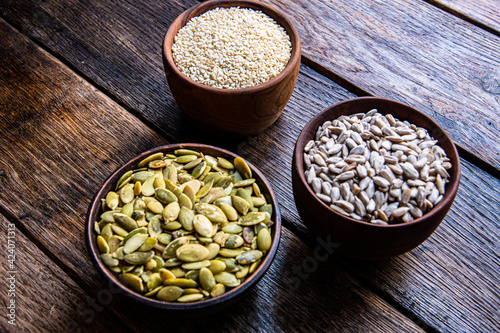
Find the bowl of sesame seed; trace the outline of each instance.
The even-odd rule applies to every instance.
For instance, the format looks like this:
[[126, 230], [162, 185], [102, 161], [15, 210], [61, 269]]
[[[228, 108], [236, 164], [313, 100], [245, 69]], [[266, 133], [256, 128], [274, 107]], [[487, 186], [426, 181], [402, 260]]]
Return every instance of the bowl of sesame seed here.
[[298, 212], [306, 226], [315, 234], [321, 237], [339, 254], [364, 260], [377, 260], [397, 256], [416, 248], [432, 234], [444, 219], [451, 207], [458, 190], [461, 172], [459, 155], [453, 142], [444, 129], [435, 121], [425, 114], [408, 105], [396, 101], [375, 97], [359, 97], [337, 103], [316, 114], [303, 129], [297, 140], [292, 161], [292, 180], [294, 197]]
[[172, 94], [178, 105], [194, 125], [215, 135], [242, 137], [259, 133], [273, 124], [281, 114], [292, 94], [299, 72], [301, 52], [301, 44], [298, 32], [290, 19], [277, 9], [258, 1], [237, 1], [217, 0], [204, 2], [190, 8], [178, 16], [172, 23], [166, 32], [162, 47], [163, 62], [168, 84]]

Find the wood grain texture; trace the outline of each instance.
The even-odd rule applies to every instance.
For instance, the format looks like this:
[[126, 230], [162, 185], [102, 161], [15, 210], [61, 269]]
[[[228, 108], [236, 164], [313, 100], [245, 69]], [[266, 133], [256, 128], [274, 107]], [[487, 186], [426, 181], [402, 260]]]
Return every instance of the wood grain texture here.
[[[435, 329], [441, 332], [487, 332], [498, 331], [500, 300], [498, 289], [500, 260], [500, 226], [498, 222], [498, 212], [500, 208], [500, 183], [498, 179], [462, 159], [462, 177], [456, 200], [446, 218], [433, 235], [419, 247], [409, 253], [393, 259], [377, 262], [367, 262], [352, 260], [337, 256], [331, 259], [333, 263], [340, 265], [376, 290], [391, 299], [411, 313], [411, 317], [425, 329]], [[304, 227], [294, 205], [294, 199], [291, 190], [291, 153], [300, 128], [319, 110], [338, 101], [338, 97], [333, 94], [334, 84], [313, 71], [301, 76], [301, 84], [289, 103], [290, 109], [281, 116], [272, 132], [248, 139], [247, 144], [240, 146], [240, 153], [246, 156], [253, 163], [260, 163], [266, 169], [281, 203], [284, 224], [305, 240], [314, 239]], [[325, 88], [318, 86], [311, 95], [301, 87], [314, 86], [314, 82], [322, 82]], [[314, 241], [309, 246], [314, 247]]]
[[449, 133], [457, 144], [499, 169], [500, 165], [500, 92], [498, 85], [500, 78], [500, 37], [494, 35], [422, 1], [334, 1], [302, 1], [270, 0], [265, 2], [275, 5], [290, 16], [301, 34], [303, 56], [310, 62], [323, 69], [332, 77], [338, 76], [372, 95], [393, 99], [410, 105], [432, 117]]
[[[0, 76], [1, 97], [0, 128], [4, 134], [0, 139], [1, 169], [0, 183], [2, 190], [0, 205], [15, 221], [21, 231], [40, 244], [42, 250], [62, 268], [77, 283], [91, 294], [98, 307], [105, 305], [134, 331], [152, 331], [165, 326], [164, 321], [142, 320], [147, 317], [165, 315], [147, 309], [134, 307], [110, 291], [108, 286], [103, 285], [90, 263], [83, 241], [83, 218], [91, 198], [105, 176], [131, 156], [150, 146], [165, 143], [163, 139], [64, 66], [36, 47], [4, 22], [0, 21], [0, 32], [4, 37], [0, 45], [5, 63]], [[169, 329], [190, 332], [201, 327], [212, 327], [212, 331], [304, 331], [349, 330], [353, 327], [362, 331], [414, 332], [421, 330], [418, 326], [375, 294], [359, 284], [335, 265], [327, 266], [300, 282], [300, 288], [291, 289], [295, 272], [290, 271], [292, 262], [301, 265], [315, 253], [299, 238], [285, 229], [277, 260], [268, 273], [257, 286], [255, 291], [237, 305], [219, 315], [220, 323], [214, 327], [212, 317], [192, 319], [187, 322], [168, 322]], [[109, 303], [101, 299], [109, 293]], [[285, 273], [291, 282], [283, 283]], [[27, 93], [32, 99], [23, 98]], [[85, 331], [94, 329], [90, 325]]]
[[[81, 332], [82, 328], [92, 322], [93, 332], [106, 332], [113, 331], [114, 327], [120, 332], [126, 329], [106, 308], [99, 312], [92, 313], [83, 307], [89, 296], [50, 259], [7, 220], [4, 216], [0, 214], [0, 228], [2, 248], [2, 286], [0, 290], [4, 304], [0, 318], [0, 332]], [[7, 259], [7, 251], [8, 239], [14, 252], [15, 258], [13, 262], [14, 269], [10, 269]], [[7, 317], [8, 311], [6, 307], [14, 300], [15, 316], [14, 325], [7, 323], [13, 319]], [[7, 281], [15, 283], [12, 289]]]
[[481, 25], [494, 31], [497, 35], [500, 34], [500, 5], [498, 1], [494, 0], [469, 1], [465, 0], [430, 0], [429, 2], [438, 6], [443, 7], [455, 14], [460, 15], [480, 24]]

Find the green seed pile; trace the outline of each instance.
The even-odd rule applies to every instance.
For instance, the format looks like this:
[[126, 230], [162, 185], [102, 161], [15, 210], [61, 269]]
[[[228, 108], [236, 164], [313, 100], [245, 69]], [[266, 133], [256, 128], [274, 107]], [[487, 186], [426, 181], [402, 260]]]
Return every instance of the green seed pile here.
[[140, 162], [137, 169], [126, 172], [118, 181], [115, 190], [108, 192], [102, 202], [102, 213], [99, 220], [94, 223], [101, 260], [111, 271], [117, 274], [122, 282], [134, 291], [159, 300], [171, 302], [193, 302], [223, 295], [228, 289], [238, 286], [255, 271], [272, 244], [273, 208], [267, 201], [246, 162], [239, 157], [231, 161], [222, 157], [213, 157], [190, 149], [178, 149], [172, 154], [155, 153]]

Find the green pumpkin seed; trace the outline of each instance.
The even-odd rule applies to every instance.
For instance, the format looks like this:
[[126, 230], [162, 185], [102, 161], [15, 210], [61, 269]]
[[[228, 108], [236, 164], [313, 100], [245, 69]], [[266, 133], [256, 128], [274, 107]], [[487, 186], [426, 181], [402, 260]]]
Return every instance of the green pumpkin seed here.
[[127, 184], [121, 188], [119, 192], [119, 197], [122, 203], [126, 204], [130, 202], [134, 199], [135, 196], [134, 191], [134, 185], [132, 184]]
[[142, 185], [142, 190], [141, 188], [142, 194], [142, 195], [148, 197], [153, 195], [154, 193], [155, 195], [154, 181], [156, 176], [154, 175], [146, 179], [146, 180]]
[[157, 159], [157, 160], [150, 161], [148, 164], [148, 167], [151, 169], [157, 169], [165, 167], [168, 163], [166, 160], [161, 159]]
[[164, 206], [159, 201], [155, 200], [150, 200], [147, 205], [147, 207], [149, 210], [155, 214], [160, 214], [163, 212], [164, 208]]
[[177, 180], [177, 170], [175, 166], [171, 164], [172, 165], [168, 165], [163, 171], [163, 177], [166, 184], [166, 180], [170, 181], [173, 184], [175, 184]]
[[237, 182], [232, 185], [236, 188], [243, 187], [246, 187], [255, 183], [255, 179], [253, 178], [248, 178], [250, 179], [245, 179]]
[[153, 258], [148, 261], [145, 265], [145, 270], [149, 272], [154, 272], [156, 271], [157, 261]]
[[213, 186], [214, 182], [212, 181], [208, 181], [210, 182], [206, 182], [204, 186], [200, 188], [200, 189], [196, 194], [196, 199], [199, 199], [203, 197], [210, 191]]
[[179, 302], [184, 303], [197, 301], [203, 298], [205, 296], [202, 294], [190, 294], [188, 295], [184, 295], [178, 298], [177, 297], [177, 302]]
[[99, 235], [97, 238], [97, 243], [99, 250], [102, 254], [109, 253], [109, 246], [105, 239], [101, 236]]
[[148, 225], [148, 232], [151, 238], [157, 239], [159, 235], [160, 235], [162, 231], [161, 224], [160, 216], [158, 215], [156, 215], [156, 216], [152, 218]]
[[243, 227], [239, 225], [235, 222], [229, 222], [229, 223], [224, 226], [223, 226], [221, 230], [227, 233], [234, 234], [238, 234], [242, 232], [243, 231]]
[[175, 201], [167, 205], [164, 209], [162, 214], [165, 221], [166, 222], [168, 222], [175, 221], [178, 217], [180, 210], [179, 202]]
[[262, 257], [263, 253], [262, 251], [256, 250], [251, 250], [243, 252], [236, 257], [236, 261], [240, 264], [248, 264], [254, 262]]
[[217, 259], [218, 260], [222, 261], [226, 266], [226, 267], [225, 271], [230, 272], [234, 272], [238, 270], [239, 270], [238, 264], [234, 258], [226, 258], [222, 257]]
[[259, 207], [259, 211], [260, 211], [260, 207], [264, 206], [267, 203], [264, 197], [265, 196], [253, 196], [251, 197], [254, 207]]
[[138, 228], [130, 232], [126, 235], [122, 241], [122, 245], [126, 243], [129, 239], [135, 235], [140, 233], [143, 234], [147, 234], [147, 228], [143, 227], [139, 228]]
[[218, 255], [220, 249], [220, 245], [216, 243], [212, 243], [205, 245], [205, 246], [209, 252], [206, 258], [206, 259], [210, 260], [214, 258]]
[[181, 207], [185, 207], [192, 210], [193, 204], [190, 198], [184, 193], [180, 193], [178, 197], [178, 202]]
[[200, 269], [204, 267], [208, 267], [210, 265], [210, 261], [208, 260], [201, 260], [201, 261], [185, 263], [181, 265], [183, 269], [188, 270], [194, 270], [198, 271]]
[[237, 156], [234, 160], [234, 165], [235, 167], [238, 171], [245, 179], [252, 178], [252, 174], [251, 170], [247, 164], [242, 158], [238, 157]]
[[207, 162], [203, 160], [195, 166], [191, 174], [193, 178], [198, 178], [204, 173], [205, 169], [207, 166]]
[[266, 212], [251, 212], [246, 214], [239, 218], [238, 223], [238, 224], [246, 226], [255, 225], [265, 221], [267, 219], [268, 221], [269, 217]]
[[232, 196], [231, 196], [233, 207], [235, 207], [237, 211], [241, 213], [243, 215], [247, 214], [250, 208], [250, 204], [243, 198], [239, 196], [235, 195], [234, 195]]
[[198, 244], [187, 244], [180, 247], [176, 250], [176, 254], [177, 258], [183, 261], [188, 262], [195, 262], [203, 260], [208, 256], [209, 252], [207, 248], [202, 245]]
[[111, 191], [106, 195], [106, 199], [105, 199], [107, 207], [112, 210], [114, 210], [118, 207], [119, 201], [119, 196], [116, 192], [112, 191]]
[[119, 226], [128, 231], [131, 231], [139, 227], [136, 221], [130, 217], [126, 215], [119, 213], [113, 213], [113, 218], [116, 223], [118, 223]]
[[153, 290], [158, 287], [161, 286], [162, 286], [163, 282], [161, 278], [159, 273], [153, 273], [150, 277], [147, 283], [147, 287], [149, 290]]
[[158, 272], [159, 273], [162, 280], [163, 281], [167, 280], [168, 279], [174, 279], [177, 277], [169, 270], [164, 268], [160, 268]]
[[199, 213], [204, 215], [211, 221], [217, 223], [223, 223], [227, 222], [227, 218], [223, 211], [218, 207], [212, 204], [204, 203], [197, 203], [195, 206], [195, 210]]
[[173, 202], [178, 201], [178, 197], [170, 190], [166, 188], [158, 188], [156, 189], [155, 190], [155, 196], [157, 200], [164, 204], [169, 204]]
[[111, 267], [118, 266], [120, 260], [113, 258], [112, 254], [107, 253], [103, 253], [100, 257], [104, 264], [107, 266]]
[[177, 155], [195, 155], [196, 157], [200, 156], [200, 153], [194, 150], [182, 148], [174, 151], [174, 154]]
[[198, 214], [194, 216], [193, 226], [197, 233], [204, 237], [212, 237], [214, 233], [213, 232], [213, 226], [211, 221], [205, 215], [201, 214]]
[[257, 245], [259, 250], [264, 252], [269, 250], [271, 246], [272, 242], [272, 239], [269, 230], [266, 228], [262, 228], [259, 232], [257, 236]]
[[162, 286], [158, 286], [158, 287], [144, 294], [147, 297], [152, 297], [156, 295], [159, 291], [160, 290], [164, 287]]
[[164, 285], [169, 286], [176, 286], [184, 288], [194, 288], [198, 287], [198, 285], [196, 281], [190, 279], [182, 278], [176, 278], [174, 279], [168, 279], [164, 281]]
[[238, 213], [234, 207], [223, 202], [219, 204], [219, 206], [226, 216], [229, 221], [236, 221], [238, 218]]
[[223, 295], [225, 292], [225, 286], [221, 283], [217, 283], [214, 287], [210, 293], [211, 297], [217, 297]]
[[172, 273], [173, 273], [176, 278], [182, 278], [184, 277], [186, 273], [184, 269], [180, 267], [175, 267], [170, 269]]
[[237, 279], [235, 275], [231, 273], [227, 272], [222, 272], [214, 275], [215, 280], [219, 283], [221, 283], [227, 287], [235, 287], [239, 285], [241, 283], [239, 279]]
[[243, 250], [239, 249], [221, 248], [218, 254], [224, 257], [235, 257], [239, 256], [242, 252], [242, 251]]
[[151, 237], [148, 237], [144, 243], [141, 246], [138, 250], [144, 252], [149, 251], [153, 249], [157, 242], [157, 240]]
[[176, 253], [177, 249], [184, 245], [188, 244], [190, 242], [189, 238], [185, 237], [179, 237], [168, 244], [163, 253], [162, 256], [165, 259], [176, 258]]
[[169, 231], [172, 231], [179, 230], [182, 226], [179, 222], [175, 221], [171, 221], [173, 222], [168, 222], [165, 224], [164, 224], [163, 228]]
[[121, 176], [117, 182], [116, 189], [118, 189], [120, 188], [131, 180], [131, 177], [133, 173], [133, 170], [129, 170], [131, 171], [128, 171]]
[[249, 204], [249, 210], [252, 210], [254, 207], [253, 201], [250, 193], [246, 190], [242, 188], [238, 188], [236, 191], [235, 195], [240, 197], [246, 200]]
[[243, 245], [244, 240], [243, 239], [241, 236], [235, 234], [231, 234], [226, 241], [224, 246], [227, 248], [229, 248], [233, 249], [238, 248], [242, 245]]
[[164, 233], [160, 233], [162, 234], [158, 235], [158, 242], [162, 243], [160, 244], [168, 245], [172, 240], [172, 235], [170, 234]]
[[252, 244], [252, 241], [255, 236], [255, 234], [254, 230], [250, 227], [244, 227], [243, 230], [242, 235], [244, 240], [246, 244]]
[[226, 188], [231, 184], [233, 183], [233, 178], [230, 176], [226, 176], [218, 179], [217, 182], [215, 182], [213, 186], [217, 187]]
[[159, 300], [171, 302], [177, 300], [183, 293], [183, 289], [177, 286], [166, 286], [159, 290], [156, 296]]
[[163, 159], [164, 155], [164, 154], [160, 152], [161, 153], [156, 153], [149, 156], [145, 158], [139, 162], [138, 167], [140, 168], [145, 166], [149, 164], [149, 162], [156, 160], [160, 160]]
[[199, 279], [201, 287], [209, 292], [211, 292], [214, 287], [215, 287], [216, 283], [215, 278], [213, 274], [208, 268], [204, 267], [200, 269], [199, 275]]
[[198, 157], [197, 155], [191, 154], [193, 155], [187, 154], [179, 156], [175, 160], [174, 158], [174, 162], [182, 164], [186, 164], [190, 162], [195, 161]]
[[215, 274], [216, 274], [226, 270], [226, 265], [223, 261], [215, 259], [214, 260], [210, 260], [210, 266], [208, 267], [214, 275]]
[[180, 208], [178, 219], [184, 229], [190, 231], [194, 229], [194, 224], [193, 226], [195, 215], [194, 211], [193, 211], [184, 206]]
[[221, 187], [212, 187], [208, 193], [203, 197], [200, 200], [200, 202], [207, 203], [212, 203], [223, 196], [224, 196], [224, 189]]
[[236, 272], [235, 273], [236, 278], [241, 279], [245, 278], [248, 275], [249, 271], [250, 265], [244, 265], [242, 269]]
[[154, 176], [154, 173], [149, 171], [138, 171], [140, 172], [135, 172], [132, 176], [132, 180], [134, 183], [137, 182], [143, 183], [149, 178], [152, 176]]
[[112, 211], [107, 211], [103, 213], [100, 215], [100, 219], [104, 221], [106, 223], [113, 223], [114, 221], [113, 216], [111, 216], [115, 213], [119, 213], [121, 211], [119, 210], [114, 210]]
[[127, 254], [131, 253], [137, 250], [145, 242], [148, 237], [148, 234], [141, 233], [137, 233], [129, 239], [124, 244], [124, 253]]
[[124, 273], [120, 275], [121, 282], [122, 281], [126, 286], [130, 286], [129, 287], [137, 292], [142, 293], [144, 292], [144, 288], [142, 279], [137, 276], [134, 275], [129, 273]]
[[217, 165], [225, 169], [231, 170], [234, 169], [234, 165], [228, 160], [222, 157], [218, 157], [217, 160]]
[[256, 261], [251, 264], [249, 268], [249, 274], [252, 274], [256, 269], [259, 265], [261, 261], [261, 259], [260, 259]]
[[180, 259], [176, 258], [171, 258], [167, 260], [166, 260], [164, 264], [164, 267], [170, 268], [174, 267], [179, 266], [183, 263]]
[[153, 258], [154, 254], [154, 251], [148, 251], [146, 252], [135, 252], [127, 254], [125, 254], [124, 259], [128, 264], [135, 265], [142, 265], [146, 263], [149, 259]]

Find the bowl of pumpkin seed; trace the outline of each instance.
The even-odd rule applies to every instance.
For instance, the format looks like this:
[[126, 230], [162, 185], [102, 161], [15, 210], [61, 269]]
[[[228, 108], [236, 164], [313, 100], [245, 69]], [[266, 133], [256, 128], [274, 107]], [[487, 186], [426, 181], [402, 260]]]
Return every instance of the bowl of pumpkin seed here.
[[209, 145], [188, 143], [158, 147], [142, 153], [129, 161], [109, 176], [95, 195], [90, 205], [86, 221], [86, 241], [91, 258], [99, 273], [112, 283], [116, 289], [142, 303], [158, 308], [176, 311], [221, 308], [237, 300], [261, 279], [269, 268], [276, 254], [281, 234], [281, 219], [277, 199], [270, 184], [259, 170], [239, 156], [229, 151]]
[[373, 260], [385, 259], [403, 254], [417, 247], [433, 233], [446, 216], [458, 191], [461, 171], [459, 155], [453, 141], [442, 127], [432, 118], [410, 106], [396, 101], [375, 97], [359, 97], [340, 102], [325, 109], [314, 116], [303, 129], [296, 142], [292, 165], [292, 180], [294, 197], [298, 212], [306, 226], [315, 234], [324, 238], [336, 253], [360, 259]]

